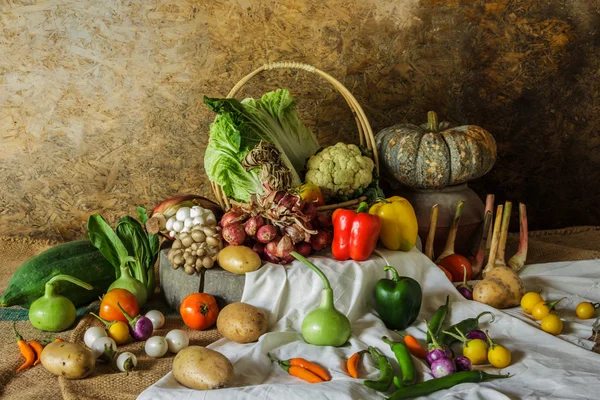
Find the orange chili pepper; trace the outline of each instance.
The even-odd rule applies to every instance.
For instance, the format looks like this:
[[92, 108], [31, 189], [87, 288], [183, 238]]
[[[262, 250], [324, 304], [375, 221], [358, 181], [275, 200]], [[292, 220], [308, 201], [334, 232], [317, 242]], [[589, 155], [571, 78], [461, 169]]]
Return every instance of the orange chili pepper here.
[[41, 361], [41, 354], [43, 350], [43, 346], [35, 340], [28, 341], [28, 345], [35, 351], [36, 355], [36, 359], [33, 365], [35, 366], [39, 364]]
[[320, 366], [310, 362], [302, 358], [293, 358], [288, 361], [290, 366], [298, 366], [306, 369], [318, 376], [323, 380], [326, 381], [332, 380], [329, 374], [325, 369]]
[[33, 349], [26, 343], [21, 335], [17, 332], [16, 327], [16, 322], [13, 323], [13, 328], [17, 342], [17, 344], [23, 357], [25, 358], [25, 362], [15, 371], [19, 372], [25, 369], [30, 367], [34, 364], [35, 360], [35, 353]]
[[53, 342], [63, 342], [64, 340], [60, 338], [56, 338]]
[[401, 333], [396, 330], [396, 333], [403, 337], [405, 344], [413, 356], [423, 359], [427, 358], [426, 357], [426, 349], [422, 347], [418, 341], [414, 336]]
[[369, 352], [367, 350], [363, 350], [353, 354], [347, 361], [347, 368], [348, 374], [352, 377], [356, 379], [358, 378], [358, 364], [363, 353]]
[[306, 381], [310, 383], [320, 383], [325, 381], [320, 377], [314, 373], [304, 368], [297, 366], [290, 366], [287, 371], [291, 375], [297, 377]]

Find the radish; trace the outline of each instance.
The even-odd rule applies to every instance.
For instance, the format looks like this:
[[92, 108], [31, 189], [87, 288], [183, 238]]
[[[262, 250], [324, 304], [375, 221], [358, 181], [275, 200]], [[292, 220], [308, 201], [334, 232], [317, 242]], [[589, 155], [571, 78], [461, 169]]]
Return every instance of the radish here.
[[446, 242], [445, 248], [437, 259], [436, 264], [439, 264], [440, 261], [446, 257], [455, 254], [454, 249], [455, 245], [455, 241], [460, 219], [462, 214], [465, 202], [461, 200], [457, 205], [453, 221], [452, 221], [448, 236]]
[[517, 272], [524, 266], [526, 260], [528, 247], [528, 226], [527, 219], [526, 208], [525, 204], [521, 203], [519, 205], [520, 233], [520, 238], [519, 245], [517, 253], [510, 258], [508, 262], [508, 266]]
[[430, 223], [428, 235], [426, 240], [425, 251], [426, 256], [433, 261], [433, 248], [436, 228], [437, 224], [438, 212], [438, 204], [436, 204], [431, 208], [430, 219]]

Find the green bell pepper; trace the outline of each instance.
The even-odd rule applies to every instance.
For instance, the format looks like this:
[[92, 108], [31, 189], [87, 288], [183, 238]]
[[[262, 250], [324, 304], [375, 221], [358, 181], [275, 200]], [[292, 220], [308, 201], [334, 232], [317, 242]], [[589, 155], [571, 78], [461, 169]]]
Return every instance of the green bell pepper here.
[[402, 330], [414, 323], [420, 311], [422, 299], [422, 290], [420, 284], [410, 277], [400, 277], [395, 269], [390, 266], [386, 266], [383, 270], [392, 272], [392, 279], [385, 278], [378, 281], [375, 288], [376, 310], [388, 329]]

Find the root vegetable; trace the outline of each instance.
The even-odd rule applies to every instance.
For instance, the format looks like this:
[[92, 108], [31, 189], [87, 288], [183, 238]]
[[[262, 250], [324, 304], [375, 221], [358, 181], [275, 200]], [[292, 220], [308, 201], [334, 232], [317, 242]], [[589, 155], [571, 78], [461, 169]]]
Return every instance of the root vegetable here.
[[228, 305], [221, 310], [217, 319], [217, 328], [220, 333], [228, 339], [238, 343], [248, 343], [256, 341], [263, 334], [267, 331], [268, 325], [268, 316], [263, 310], [246, 303], [237, 302]]
[[435, 263], [438, 264], [441, 260], [450, 255], [455, 254], [454, 249], [456, 236], [459, 225], [460, 220], [464, 206], [464, 201], [460, 201], [457, 205], [455, 212], [454, 218], [451, 224], [445, 247]]
[[290, 255], [291, 251], [295, 251], [295, 248], [292, 242], [292, 241], [288, 235], [284, 235], [280, 241], [278, 242], [275, 253], [277, 257], [283, 259]]
[[426, 256], [433, 261], [433, 248], [436, 229], [437, 225], [438, 211], [438, 204], [432, 206], [430, 217], [430, 222], [428, 235], [426, 240], [425, 251]]
[[[491, 215], [493, 215], [494, 207], [495, 195], [493, 194], [488, 194], [486, 198], [485, 212], [487, 213], [489, 211]], [[493, 224], [491, 223], [487, 231], [485, 250], [490, 250], [493, 233]]]
[[45, 369], [57, 376], [61, 376], [67, 379], [81, 379], [86, 377], [94, 371], [95, 367], [95, 358], [90, 350], [81, 345], [63, 341], [50, 343], [46, 346], [42, 352], [40, 358], [41, 362]]
[[265, 245], [263, 243], [257, 242], [252, 246], [252, 250], [258, 254], [260, 256], [263, 254]]
[[321, 230], [319, 230], [317, 234], [312, 236], [310, 241], [312, 249], [316, 251], [319, 251], [331, 244], [331, 240], [332, 240], [331, 234], [327, 231]]
[[506, 201], [504, 207], [501, 229], [500, 238], [499, 244], [496, 256], [495, 265], [498, 266], [506, 266], [505, 257], [505, 251], [510, 220], [511, 213], [512, 209], [512, 204], [510, 201]]
[[257, 270], [261, 265], [261, 260], [257, 253], [248, 247], [244, 246], [228, 246], [219, 252], [217, 259], [220, 266], [226, 271], [237, 274], [243, 274]]
[[173, 362], [173, 375], [178, 382], [187, 387], [197, 390], [205, 390], [222, 388], [232, 381], [234, 374], [233, 367], [230, 361], [220, 353], [200, 346], [189, 346], [179, 352]]
[[264, 225], [258, 229], [256, 235], [256, 239], [260, 242], [265, 244], [270, 242], [276, 237], [277, 233], [277, 229], [275, 226], [271, 225]]
[[326, 214], [321, 212], [316, 214], [316, 217], [314, 221], [319, 227], [324, 228], [331, 228], [332, 226], [332, 222], [331, 215]]
[[284, 228], [284, 233], [285, 231], [286, 235], [290, 237], [291, 241], [295, 244], [304, 241], [305, 237], [304, 231], [300, 226], [296, 225], [291, 225]]
[[[486, 245], [488, 237], [489, 228], [491, 227], [492, 217], [492, 211], [486, 211], [483, 226], [483, 235], [480, 240], [476, 254], [472, 263], [472, 278], [478, 277], [481, 272], [485, 256], [486, 249]], [[489, 235], [491, 236], [491, 232]]]
[[257, 215], [250, 218], [246, 221], [245, 226], [245, 231], [247, 235], [251, 236], [255, 236], [257, 233], [258, 229], [264, 225], [265, 224], [264, 220], [261, 216]]
[[508, 265], [513, 271], [518, 272], [524, 265], [526, 260], [528, 248], [528, 225], [526, 212], [526, 208], [525, 204], [521, 203], [519, 205], [520, 233], [520, 238], [518, 250], [516, 254], [508, 260]]
[[305, 257], [308, 257], [310, 254], [312, 250], [310, 243], [305, 242], [301, 242], [296, 246], [297, 250], [298, 253]]
[[228, 225], [223, 228], [222, 235], [225, 241], [226, 241], [231, 245], [237, 246], [243, 244], [246, 238], [246, 234], [244, 228], [241, 224], [234, 223]]

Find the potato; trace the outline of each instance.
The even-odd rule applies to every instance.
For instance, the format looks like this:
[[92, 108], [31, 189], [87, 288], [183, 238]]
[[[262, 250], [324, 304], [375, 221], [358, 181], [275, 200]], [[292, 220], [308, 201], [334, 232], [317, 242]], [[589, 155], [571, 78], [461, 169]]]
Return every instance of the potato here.
[[226, 386], [233, 378], [233, 367], [230, 361], [222, 354], [212, 350], [199, 346], [190, 346], [178, 352], [173, 362], [173, 374], [177, 381], [183, 385], [192, 389], [201, 390], [217, 389]]
[[227, 246], [219, 252], [217, 260], [220, 266], [226, 271], [237, 274], [246, 274], [244, 273], [255, 271], [261, 267], [261, 260], [259, 255], [250, 248], [246, 246]]
[[513, 307], [519, 305], [521, 299], [525, 293], [525, 288], [523, 282], [515, 272], [510, 268], [502, 266], [496, 266], [488, 273], [483, 280], [476, 284], [473, 291], [473, 298], [474, 300], [488, 305], [495, 308], [501, 309]]
[[264, 311], [246, 303], [237, 302], [225, 306], [220, 312], [217, 319], [217, 329], [223, 336], [237, 343], [247, 343], [256, 341], [263, 334], [267, 331], [268, 325], [268, 316]]
[[87, 348], [81, 345], [68, 342], [52, 342], [45, 347], [40, 356], [41, 364], [50, 372], [55, 375], [64, 377], [68, 379], [81, 379], [86, 377], [92, 373], [95, 369], [95, 359], [91, 351]]

